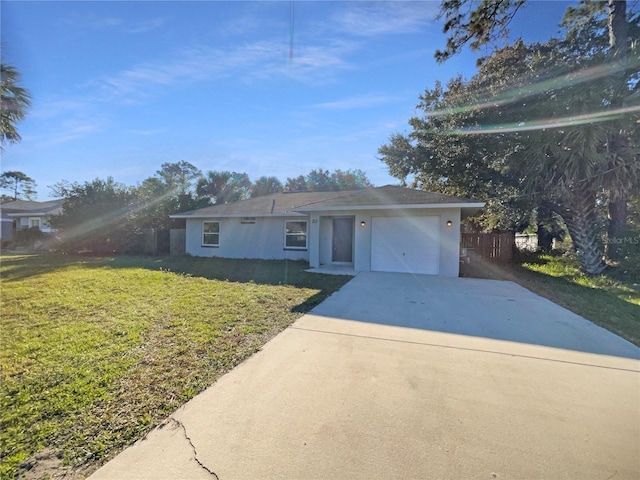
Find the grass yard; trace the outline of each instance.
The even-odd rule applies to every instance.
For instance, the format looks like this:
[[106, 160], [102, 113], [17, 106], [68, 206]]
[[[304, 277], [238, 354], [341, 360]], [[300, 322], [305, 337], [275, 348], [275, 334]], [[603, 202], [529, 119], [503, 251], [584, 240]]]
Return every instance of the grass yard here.
[[474, 277], [510, 280], [570, 310], [628, 340], [636, 345], [640, 346], [640, 273], [635, 265], [621, 265], [609, 267], [603, 274], [593, 277], [587, 276], [580, 272], [577, 262], [572, 256], [541, 254], [523, 254], [515, 258], [513, 264], [501, 265], [485, 262], [480, 259], [472, 266], [465, 266], [465, 275]]
[[297, 262], [209, 259], [186, 257], [136, 257], [90, 258], [49, 255], [3, 255], [1, 259], [1, 295], [0, 478], [41, 478], [68, 473], [67, 478], [82, 478], [151, 429], [174, 410], [262, 347], [267, 341], [348, 281], [349, 277], [305, 273], [306, 263]]
[[[0, 479], [25, 478], [84, 478], [108, 459], [145, 434], [177, 408], [262, 347], [264, 343], [347, 282], [349, 278], [305, 273], [306, 263], [296, 262], [211, 259], [188, 257], [127, 257], [101, 258], [48, 255], [6, 255], [1, 257], [0, 406]], [[513, 280], [640, 346], [640, 279], [635, 270], [628, 271], [619, 265], [594, 278], [581, 275], [574, 260], [567, 256], [530, 255], [519, 258], [516, 264], [499, 266], [479, 261], [465, 268], [465, 276]]]

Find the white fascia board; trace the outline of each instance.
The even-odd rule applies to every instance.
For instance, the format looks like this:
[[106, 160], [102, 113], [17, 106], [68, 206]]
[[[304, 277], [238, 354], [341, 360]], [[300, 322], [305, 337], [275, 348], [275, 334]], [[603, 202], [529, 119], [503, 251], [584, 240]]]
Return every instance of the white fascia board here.
[[429, 204], [392, 205], [385, 205], [349, 206], [327, 207], [316, 207], [308, 208], [300, 207], [297, 211], [302, 212], [325, 211], [336, 211], [359, 210], [392, 210], [415, 209], [433, 209], [456, 208], [481, 208], [485, 206], [485, 202], [481, 202], [477, 203], [463, 203]]
[[176, 219], [198, 219], [221, 218], [245, 218], [249, 217], [258, 218], [268, 218], [297, 217], [306, 217], [307, 215], [303, 213], [295, 212], [285, 212], [287, 213], [271, 214], [228, 214], [224, 215], [216, 214], [207, 214], [189, 215], [185, 215], [179, 214], [169, 215], [169, 218]]
[[26, 212], [24, 213], [8, 213], [7, 216], [12, 217], [30, 217], [45, 216], [50, 215], [50, 213], [34, 212]]

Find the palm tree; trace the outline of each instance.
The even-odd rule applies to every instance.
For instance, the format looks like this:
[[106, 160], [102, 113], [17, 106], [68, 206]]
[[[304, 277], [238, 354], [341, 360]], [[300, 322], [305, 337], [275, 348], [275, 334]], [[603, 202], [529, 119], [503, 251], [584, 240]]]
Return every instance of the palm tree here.
[[250, 195], [251, 198], [275, 193], [282, 192], [283, 188], [282, 184], [279, 179], [273, 176], [263, 176], [255, 181], [251, 188]]
[[13, 66], [5, 64], [0, 64], [0, 148], [8, 143], [14, 143], [19, 142], [21, 138], [16, 127], [17, 123], [24, 118], [26, 111], [30, 105], [31, 94], [24, 88], [19, 86], [20, 74]]

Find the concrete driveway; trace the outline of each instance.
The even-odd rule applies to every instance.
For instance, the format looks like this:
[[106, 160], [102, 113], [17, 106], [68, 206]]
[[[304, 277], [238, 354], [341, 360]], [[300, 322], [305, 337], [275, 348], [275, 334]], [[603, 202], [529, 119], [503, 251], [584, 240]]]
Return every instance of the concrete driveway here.
[[97, 471], [91, 479], [527, 479], [640, 479], [640, 349], [560, 307], [510, 282], [362, 272], [335, 294], [267, 344], [265, 348], [180, 409], [160, 427]]

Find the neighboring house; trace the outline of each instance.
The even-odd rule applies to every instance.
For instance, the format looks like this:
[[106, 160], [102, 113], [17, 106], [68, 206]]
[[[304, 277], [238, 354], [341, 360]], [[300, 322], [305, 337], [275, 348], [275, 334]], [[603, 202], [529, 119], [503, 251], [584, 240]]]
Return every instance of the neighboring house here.
[[349, 267], [356, 271], [385, 271], [458, 276], [460, 256], [460, 220], [484, 207], [484, 203], [445, 195], [392, 186], [350, 191], [279, 193], [226, 204], [216, 205], [170, 216], [186, 220], [186, 254], [211, 257], [307, 260], [312, 268], [340, 265]]
[[59, 214], [62, 210], [62, 200], [55, 200], [44, 202], [21, 200], [16, 200], [0, 204], [1, 222], [1, 227], [0, 236], [2, 242], [12, 240], [15, 231], [32, 227], [38, 227], [42, 232], [49, 233], [53, 231], [50, 226], [48, 220], [49, 216]]

